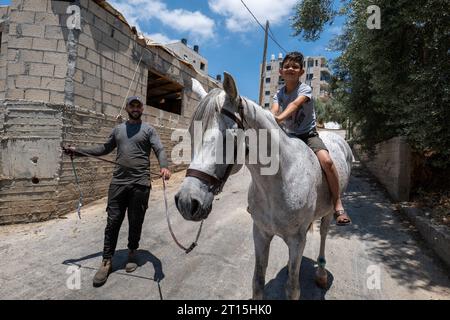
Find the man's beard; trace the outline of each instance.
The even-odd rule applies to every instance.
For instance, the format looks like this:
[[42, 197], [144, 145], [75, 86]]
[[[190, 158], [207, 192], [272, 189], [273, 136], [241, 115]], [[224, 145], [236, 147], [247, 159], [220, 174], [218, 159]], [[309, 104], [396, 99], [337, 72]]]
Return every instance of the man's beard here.
[[133, 115], [131, 112], [127, 112], [129, 116], [130, 119], [135, 120], [140, 120], [142, 115], [142, 113], [138, 113], [138, 116]]

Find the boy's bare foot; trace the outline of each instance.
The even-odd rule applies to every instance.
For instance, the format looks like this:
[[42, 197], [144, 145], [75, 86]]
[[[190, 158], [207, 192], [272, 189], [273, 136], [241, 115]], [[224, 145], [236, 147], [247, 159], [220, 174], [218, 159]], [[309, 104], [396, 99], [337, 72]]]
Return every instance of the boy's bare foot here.
[[336, 225], [341, 226], [347, 225], [351, 224], [351, 220], [350, 218], [345, 211], [346, 210], [336, 210], [334, 214], [334, 217], [336, 221]]

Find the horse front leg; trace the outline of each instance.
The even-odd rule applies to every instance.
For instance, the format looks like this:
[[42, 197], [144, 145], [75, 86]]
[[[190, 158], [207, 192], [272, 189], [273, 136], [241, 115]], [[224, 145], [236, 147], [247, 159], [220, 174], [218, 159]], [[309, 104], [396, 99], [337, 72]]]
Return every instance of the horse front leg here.
[[320, 230], [321, 239], [319, 256], [317, 260], [318, 266], [315, 277], [315, 281], [317, 285], [321, 288], [325, 289], [328, 284], [328, 275], [325, 268], [326, 266], [325, 251], [325, 247], [326, 239], [330, 223], [333, 218], [333, 214], [329, 214], [329, 215], [322, 217], [321, 221]]
[[253, 235], [255, 250], [255, 265], [253, 279], [253, 300], [262, 300], [264, 291], [266, 270], [267, 269], [270, 246], [271, 241], [274, 236], [267, 233], [262, 230], [253, 222]]
[[300, 296], [300, 285], [299, 276], [301, 261], [306, 241], [306, 230], [303, 230], [296, 238], [292, 238], [287, 241], [287, 243], [289, 250], [288, 275], [288, 279], [286, 285], [286, 298], [292, 300], [299, 300]]

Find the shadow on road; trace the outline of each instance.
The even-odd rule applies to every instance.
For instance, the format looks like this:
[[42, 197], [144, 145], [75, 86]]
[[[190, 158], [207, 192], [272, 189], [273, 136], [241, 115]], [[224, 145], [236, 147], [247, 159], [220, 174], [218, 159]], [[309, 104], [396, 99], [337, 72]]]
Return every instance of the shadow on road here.
[[[146, 250], [137, 250], [137, 263], [139, 267], [143, 266], [147, 263], [151, 263], [155, 271], [153, 278], [140, 276], [134, 274], [128, 273], [121, 273], [119, 274], [135, 277], [141, 278], [154, 281], [159, 282], [165, 277], [160, 259], [155, 256], [150, 252]], [[112, 273], [125, 269], [125, 266], [127, 262], [128, 250], [119, 250], [115, 252], [112, 262]], [[67, 265], [75, 265], [81, 268], [95, 270], [97, 269], [88, 266], [84, 266], [79, 262], [90, 260], [102, 256], [102, 252], [97, 252], [97, 253], [85, 256], [85, 257], [74, 259], [69, 259], [62, 262], [62, 264]]]
[[361, 163], [354, 161], [349, 184], [343, 198], [343, 202], [352, 220], [352, 225], [343, 227], [331, 226], [328, 235], [350, 239], [356, 237], [367, 245], [367, 253], [371, 260], [384, 265], [392, 278], [396, 279], [399, 284], [413, 290], [420, 288], [431, 291], [437, 285], [448, 286], [450, 279], [437, 275], [436, 268], [437, 260], [428, 248], [422, 244], [419, 236], [412, 226], [406, 222], [398, 215], [395, 207], [391, 202], [387, 193]]
[[[328, 290], [330, 289], [334, 279], [331, 273], [327, 269], [328, 279], [328, 284], [326, 289], [322, 289], [315, 284], [315, 271], [316, 273], [315, 261], [303, 256], [300, 269], [300, 287], [301, 293], [300, 300], [325, 300], [325, 296]], [[265, 287], [264, 292], [265, 299], [274, 300], [286, 300], [285, 289], [286, 282], [288, 278], [287, 266], [279, 271], [276, 277], [268, 282]]]

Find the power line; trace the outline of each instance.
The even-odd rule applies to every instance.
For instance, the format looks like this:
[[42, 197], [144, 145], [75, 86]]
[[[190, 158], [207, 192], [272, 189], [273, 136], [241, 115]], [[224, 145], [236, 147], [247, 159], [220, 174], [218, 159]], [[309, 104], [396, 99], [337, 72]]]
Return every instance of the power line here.
[[[249, 12], [255, 20], [257, 23], [262, 29], [265, 33], [265, 28], [256, 17], [253, 13], [248, 7], [243, 0], [241, 0], [241, 2], [244, 6]], [[285, 52], [283, 53], [287, 53], [287, 50], [286, 50], [279, 44], [277, 40], [275, 40], [275, 37], [269, 27], [270, 32], [269, 36], [272, 41], [282, 50]]]

